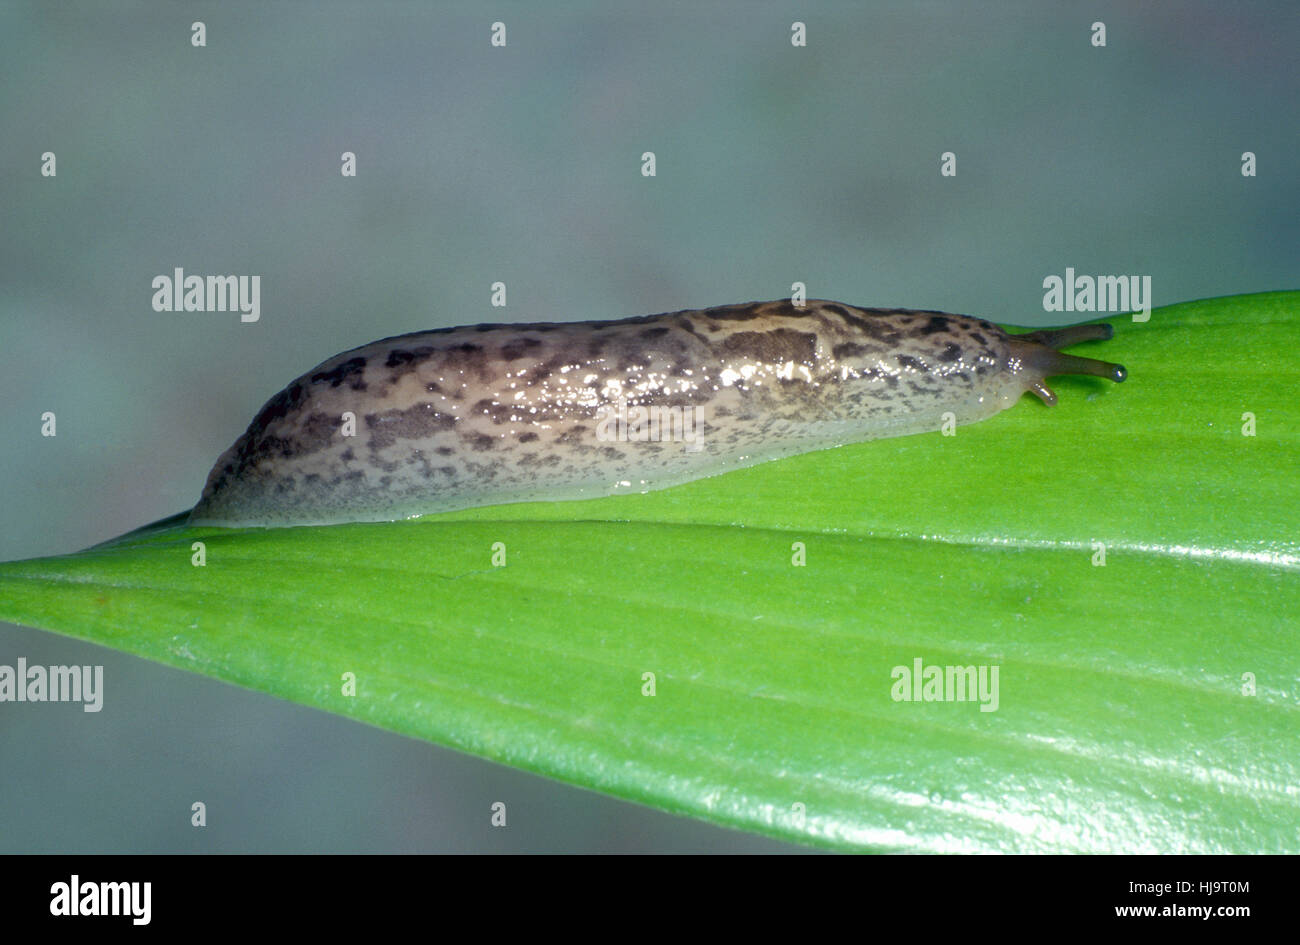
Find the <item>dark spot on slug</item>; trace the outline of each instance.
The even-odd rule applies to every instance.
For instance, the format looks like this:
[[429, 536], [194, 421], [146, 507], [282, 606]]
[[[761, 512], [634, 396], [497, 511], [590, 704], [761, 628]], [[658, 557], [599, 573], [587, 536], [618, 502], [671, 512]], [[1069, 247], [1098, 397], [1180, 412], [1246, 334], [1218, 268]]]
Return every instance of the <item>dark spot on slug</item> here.
[[941, 362], [950, 363], [959, 359], [962, 353], [959, 345], [952, 343], [948, 343], [943, 350], [936, 358]]
[[917, 371], [928, 373], [928, 368], [924, 363], [917, 359], [907, 355], [898, 355], [897, 360], [900, 366]]
[[[744, 321], [762, 317], [767, 313], [759, 302], [718, 307], [706, 310], [709, 317], [714, 319], [726, 321]], [[720, 327], [716, 325], [709, 325], [710, 330], [717, 331]]]
[[696, 325], [689, 319], [683, 318], [680, 324], [684, 331], [707, 345], [711, 345], [711, 341], [697, 329]]
[[496, 446], [497, 442], [496, 438], [486, 434], [480, 433], [473, 433], [465, 435], [465, 440], [471, 449], [476, 452], [480, 452], [490, 450]]
[[517, 360], [532, 350], [539, 347], [543, 344], [535, 338], [525, 337], [513, 340], [502, 347], [500, 353], [501, 358], [507, 362]]
[[925, 325], [919, 329], [918, 334], [922, 336], [926, 336], [937, 333], [947, 332], [951, 330], [951, 320], [945, 316], [932, 316]]
[[295, 454], [295, 445], [293, 440], [273, 435], [263, 435], [256, 443], [253, 455], [258, 458], [275, 454], [284, 459], [292, 458]]
[[371, 433], [369, 445], [372, 450], [380, 450], [392, 445], [399, 439], [421, 439], [431, 437], [437, 432], [452, 429], [458, 420], [455, 416], [440, 413], [431, 403], [420, 403], [404, 410], [393, 409], [365, 415], [364, 420]]
[[296, 444], [295, 454], [304, 455], [316, 452], [329, 446], [333, 437], [335, 430], [342, 426], [342, 418], [319, 412], [313, 412], [306, 419], [301, 428], [301, 434]]
[[797, 363], [811, 363], [815, 356], [817, 338], [814, 334], [787, 328], [781, 328], [763, 332], [736, 332], [724, 338], [718, 346], [721, 353], [726, 356], [777, 364], [793, 361]]
[[482, 382], [488, 382], [496, 378], [495, 360], [489, 357], [486, 349], [481, 345], [469, 342], [464, 342], [445, 348], [440, 367], [442, 372], [459, 372], [463, 376], [467, 374]]
[[[476, 402], [471, 409], [472, 413], [488, 416], [494, 424], [499, 425], [510, 421], [516, 409], [512, 404], [499, 402], [487, 398], [483, 398]], [[542, 410], [540, 419], [546, 419], [546, 412]]]
[[531, 452], [523, 455], [517, 461], [518, 465], [525, 468], [542, 467], [553, 467], [561, 462], [561, 457], [555, 454], [543, 455], [536, 452]]
[[[896, 388], [899, 384], [899, 380], [897, 376], [889, 372], [874, 368], [863, 372], [862, 377], [871, 380], [883, 381], [890, 389]], [[875, 398], [885, 400], [890, 399], [888, 396], [878, 391], [873, 391], [872, 396]]]
[[857, 343], [849, 342], [834, 344], [832, 351], [834, 358], [838, 360], [854, 357], [864, 354], [867, 350], [865, 346]]
[[539, 439], [539, 435], [535, 432], [530, 431], [519, 434], [518, 441], [521, 443], [528, 443], [533, 442]]
[[431, 346], [421, 346], [414, 349], [394, 349], [390, 351], [384, 367], [392, 368], [404, 365], [415, 365], [431, 357], [435, 349]]
[[639, 372], [645, 370], [648, 366], [643, 355], [635, 354], [626, 354], [621, 357], [617, 363], [616, 370], [628, 374], [634, 372]]
[[[338, 387], [346, 378], [363, 373], [367, 362], [366, 358], [358, 356], [345, 361], [329, 371], [313, 374], [311, 378], [312, 383], [329, 383], [331, 387]], [[366, 389], [365, 383], [355, 376], [350, 386], [357, 391]]]
[[562, 353], [552, 356], [537, 366], [534, 372], [536, 376], [544, 378], [554, 375], [560, 368], [568, 364], [572, 363], [572, 358], [566, 354]]
[[887, 313], [881, 312], [869, 312], [865, 311], [860, 315], [852, 313], [846, 308], [840, 306], [843, 310], [843, 317], [847, 325], [856, 328], [873, 340], [880, 342], [886, 345], [895, 345], [899, 343], [902, 337], [900, 332], [889, 320], [884, 317]]
[[295, 382], [287, 388], [279, 392], [268, 401], [258, 413], [250, 425], [246, 437], [252, 432], [264, 430], [274, 422], [283, 418], [300, 407], [304, 399], [304, 389], [301, 383]]

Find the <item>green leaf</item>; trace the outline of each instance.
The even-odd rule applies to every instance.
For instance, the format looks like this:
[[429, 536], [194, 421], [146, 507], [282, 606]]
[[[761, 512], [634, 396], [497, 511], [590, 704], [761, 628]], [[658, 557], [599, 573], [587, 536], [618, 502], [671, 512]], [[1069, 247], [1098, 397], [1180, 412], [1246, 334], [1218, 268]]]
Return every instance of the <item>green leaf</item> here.
[[[788, 839], [833, 847], [935, 851], [1297, 851], [1300, 816], [1300, 644], [1295, 618], [1300, 602], [1298, 291], [1216, 299], [1156, 309], [1147, 324], [1116, 318], [1116, 339], [1077, 351], [1127, 364], [1128, 383], [1058, 377], [1059, 406], [1050, 410], [1032, 399], [948, 438], [937, 434], [878, 441], [795, 457], [653, 494], [568, 503], [499, 506], [388, 524], [266, 530], [189, 529], [173, 521], [70, 556], [0, 564], [0, 617], [68, 634], [653, 806]], [[981, 711], [979, 701], [894, 701], [892, 669], [923, 664], [998, 667], [997, 711]], [[206, 542], [206, 567], [191, 565], [191, 542]], [[340, 677], [356, 673], [356, 697], [342, 696]], [[805, 543], [807, 566], [792, 566], [793, 543]], [[505, 544], [506, 567], [491, 565], [496, 542]], [[1243, 436], [1244, 413], [1254, 414], [1257, 435]], [[655, 673], [655, 695], [643, 695], [643, 673]]]

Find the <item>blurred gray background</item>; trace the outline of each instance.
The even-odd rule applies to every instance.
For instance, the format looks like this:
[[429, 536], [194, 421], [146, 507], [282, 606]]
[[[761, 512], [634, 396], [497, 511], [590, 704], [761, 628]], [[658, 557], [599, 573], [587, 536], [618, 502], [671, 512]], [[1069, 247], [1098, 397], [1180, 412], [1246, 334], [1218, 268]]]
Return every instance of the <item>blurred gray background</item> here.
[[[1078, 272], [1151, 275], [1156, 305], [1216, 295], [1300, 287], [1300, 6], [1294, 3], [825, 3], [659, 3], [621, 12], [604, 3], [356, 3], [0, 3], [0, 560], [71, 552], [193, 505], [214, 460], [286, 381], [335, 353], [386, 335], [462, 323], [607, 318], [787, 296], [803, 280], [810, 294], [862, 305], [946, 309], [1029, 326], [1070, 320], [1042, 312], [1043, 276]], [[70, 705], [0, 704], [0, 851], [775, 851], [799, 849], [653, 812], [251, 692], [35, 630], [0, 625], [0, 662], [103, 663], [108, 696], [97, 716]], [[242, 325], [237, 314], [153, 312], [151, 279], [173, 271], [262, 276], [262, 320]], [[209, 828], [189, 827], [190, 800], [208, 803]], [[510, 827], [490, 828], [488, 805], [507, 801]], [[507, 282], [509, 307], [489, 306], [489, 285]], [[358, 177], [340, 176], [341, 152], [357, 153]], [[492, 21], [506, 22], [508, 46], [489, 46]], [[40, 437], [40, 415], [57, 413], [58, 437]], [[808, 47], [790, 46], [793, 20], [807, 23]], [[958, 176], [940, 177], [940, 154], [956, 152]], [[1257, 153], [1258, 177], [1240, 175], [1241, 152]], [[190, 46], [192, 21], [207, 24], [207, 48]], [[42, 152], [56, 152], [58, 177], [40, 176]], [[640, 155], [656, 152], [658, 177], [641, 177]], [[1089, 43], [1094, 20], [1106, 23], [1107, 47]]]

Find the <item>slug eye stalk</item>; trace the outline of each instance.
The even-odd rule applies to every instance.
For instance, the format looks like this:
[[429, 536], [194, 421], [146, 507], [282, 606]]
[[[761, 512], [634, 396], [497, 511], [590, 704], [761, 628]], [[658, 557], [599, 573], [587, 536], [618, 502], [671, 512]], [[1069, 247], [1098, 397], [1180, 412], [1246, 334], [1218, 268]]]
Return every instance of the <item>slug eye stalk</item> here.
[[1032, 392], [1049, 406], [1056, 405], [1057, 395], [1045, 384], [1048, 377], [1067, 374], [1097, 376], [1118, 383], [1126, 379], [1128, 370], [1120, 364], [1065, 354], [1058, 349], [1086, 341], [1112, 339], [1114, 332], [1110, 324], [1091, 324], [1036, 331], [1009, 337], [1010, 369], [1024, 372], [1026, 389]]

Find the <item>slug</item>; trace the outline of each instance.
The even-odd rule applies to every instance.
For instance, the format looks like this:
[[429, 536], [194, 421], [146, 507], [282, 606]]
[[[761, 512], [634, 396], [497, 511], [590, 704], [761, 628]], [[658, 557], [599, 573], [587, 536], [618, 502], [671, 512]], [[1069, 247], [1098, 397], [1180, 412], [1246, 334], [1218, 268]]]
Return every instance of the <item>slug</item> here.
[[1050, 405], [1057, 401], [1044, 380], [1057, 374], [1085, 374], [1123, 382], [1127, 372], [1120, 365], [1059, 353], [1063, 346], [1113, 337], [1110, 325], [1094, 324], [1011, 335], [984, 319], [932, 311], [867, 309], [812, 299], [800, 307], [782, 299], [616, 320], [567, 323], [491, 324], [424, 331], [388, 338], [338, 354], [295, 380], [263, 406], [242, 436], [218, 459], [189, 518], [193, 525], [274, 526], [391, 520], [474, 506], [649, 491], [786, 456], [871, 439], [938, 430], [950, 412], [958, 424], [977, 422], [1013, 405], [1028, 390]]

